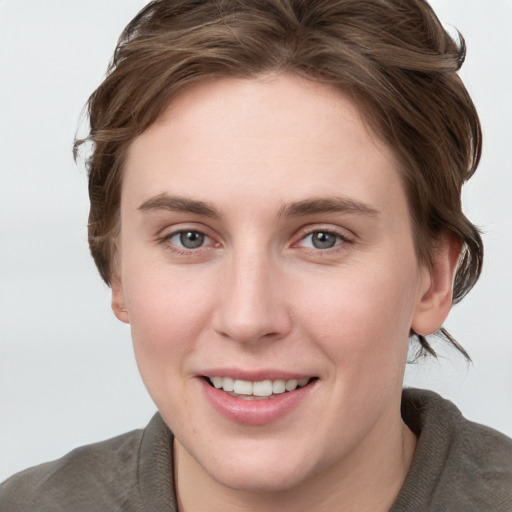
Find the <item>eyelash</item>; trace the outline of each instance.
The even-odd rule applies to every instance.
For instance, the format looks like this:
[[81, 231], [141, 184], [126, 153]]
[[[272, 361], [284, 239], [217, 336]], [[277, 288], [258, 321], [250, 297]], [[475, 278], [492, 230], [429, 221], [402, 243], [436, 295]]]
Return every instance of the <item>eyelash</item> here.
[[[175, 254], [181, 256], [191, 256], [200, 250], [215, 248], [221, 246], [203, 231], [199, 229], [180, 229], [157, 238], [158, 243], [166, 246], [166, 248]], [[349, 244], [354, 243], [354, 237], [345, 233], [341, 233], [332, 229], [315, 228], [310, 230], [305, 230], [301, 233], [298, 241], [293, 243], [291, 247], [297, 247], [308, 238], [316, 234], [322, 234], [335, 237], [335, 245], [323, 249], [312, 247], [303, 247], [305, 250], [319, 254], [326, 253], [332, 253], [341, 250], [345, 244]], [[181, 247], [171, 240], [175, 237], [183, 235], [187, 233], [193, 233], [201, 236], [213, 243], [213, 247], [208, 245], [202, 245], [195, 248], [189, 248]]]
[[305, 231], [301, 233], [299, 241], [292, 245], [297, 246], [304, 242], [308, 237], [312, 237], [316, 234], [321, 234], [335, 237], [335, 244], [331, 247], [327, 247], [322, 249], [313, 247], [303, 247], [307, 250], [313, 251], [316, 253], [332, 253], [341, 250], [346, 243], [350, 244], [354, 242], [354, 237], [349, 235], [329, 228], [325, 229], [319, 228], [314, 229]]
[[[203, 231], [198, 229], [179, 229], [181, 230], [174, 231], [158, 238], [157, 237], [157, 242], [161, 244], [167, 246], [165, 247], [176, 255], [191, 256], [200, 249], [207, 249], [211, 247], [202, 245], [196, 248], [191, 248], [181, 247], [171, 241], [174, 237], [183, 235], [187, 233], [193, 233], [205, 237], [205, 239], [212, 241], [214, 240]], [[215, 243], [216, 246], [221, 244]]]

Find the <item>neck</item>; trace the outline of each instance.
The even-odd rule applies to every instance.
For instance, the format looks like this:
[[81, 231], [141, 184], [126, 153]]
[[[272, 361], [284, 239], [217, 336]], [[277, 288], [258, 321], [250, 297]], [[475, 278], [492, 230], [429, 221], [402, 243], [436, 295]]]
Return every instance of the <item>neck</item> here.
[[415, 436], [400, 419], [390, 428], [389, 418], [382, 418], [384, 427], [377, 425], [353, 451], [336, 464], [323, 470], [292, 488], [275, 491], [252, 491], [229, 488], [211, 477], [177, 440], [174, 445], [175, 487], [180, 512], [200, 512], [207, 510], [214, 512], [278, 512], [300, 512], [314, 510], [318, 512], [336, 511], [345, 512], [384, 512], [389, 510], [397, 496], [404, 481], [411, 463], [416, 443]]

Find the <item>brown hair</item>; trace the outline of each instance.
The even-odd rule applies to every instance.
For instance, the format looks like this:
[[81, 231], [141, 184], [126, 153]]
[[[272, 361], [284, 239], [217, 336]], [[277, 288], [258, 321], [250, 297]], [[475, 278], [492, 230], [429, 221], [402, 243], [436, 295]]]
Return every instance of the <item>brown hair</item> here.
[[[121, 35], [106, 77], [87, 102], [91, 130], [87, 139], [75, 140], [75, 152], [84, 141], [93, 142], [88, 162], [90, 207], [89, 224], [90, 249], [102, 277], [108, 285], [115, 271], [114, 258], [118, 231], [123, 159], [130, 143], [156, 120], [180, 90], [192, 84], [216, 77], [256, 77], [266, 73], [289, 72], [336, 87], [356, 101], [367, 123], [394, 151], [399, 161], [412, 216], [416, 248], [420, 261], [429, 265], [439, 235], [450, 233], [462, 241], [463, 247], [454, 283], [454, 302], [461, 300], [474, 285], [481, 271], [483, 247], [479, 232], [461, 212], [461, 186], [476, 170], [481, 154], [481, 130], [476, 110], [457, 72], [465, 59], [465, 44], [460, 35], [458, 45], [444, 29], [425, 0], [159, 0], [150, 3], [134, 18]], [[418, 336], [422, 349], [436, 355], [425, 338]], [[468, 357], [466, 353], [445, 330], [438, 331]]]

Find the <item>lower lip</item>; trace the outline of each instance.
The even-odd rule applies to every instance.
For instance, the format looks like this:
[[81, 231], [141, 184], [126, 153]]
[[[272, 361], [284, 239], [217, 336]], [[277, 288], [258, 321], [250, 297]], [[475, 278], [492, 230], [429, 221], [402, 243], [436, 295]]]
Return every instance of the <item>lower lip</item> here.
[[203, 390], [207, 398], [217, 412], [218, 412], [229, 420], [236, 423], [255, 426], [268, 424], [284, 417], [297, 407], [307, 396], [314, 386], [315, 381], [305, 386], [292, 391], [277, 395], [271, 398], [262, 400], [247, 400], [236, 398], [219, 389], [212, 387], [203, 377], [201, 379]]

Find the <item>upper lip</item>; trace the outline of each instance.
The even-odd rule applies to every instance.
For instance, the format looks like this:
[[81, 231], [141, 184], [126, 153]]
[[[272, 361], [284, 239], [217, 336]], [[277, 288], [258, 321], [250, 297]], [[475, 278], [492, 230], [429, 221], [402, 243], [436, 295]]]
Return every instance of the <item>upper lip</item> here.
[[237, 368], [212, 368], [200, 373], [200, 376], [205, 377], [220, 377], [255, 382], [267, 380], [276, 380], [280, 379], [289, 380], [294, 379], [298, 380], [306, 378], [311, 378], [315, 375], [299, 372], [294, 372], [286, 370], [269, 369], [253, 370], [244, 370]]

